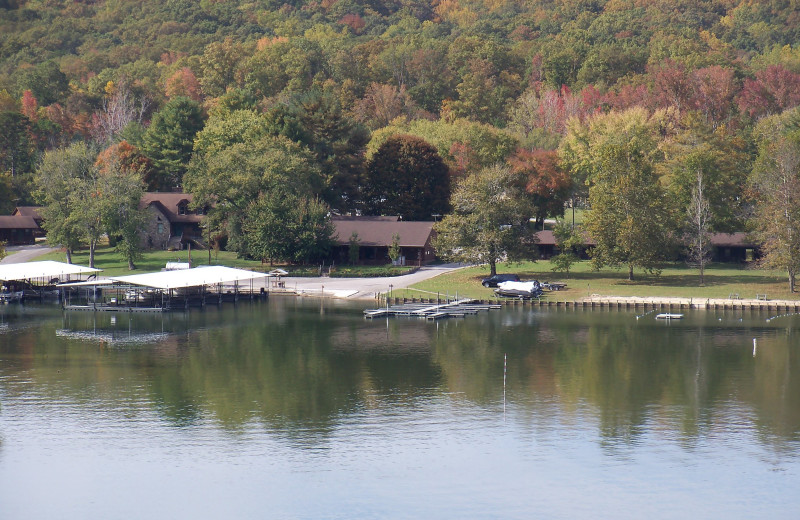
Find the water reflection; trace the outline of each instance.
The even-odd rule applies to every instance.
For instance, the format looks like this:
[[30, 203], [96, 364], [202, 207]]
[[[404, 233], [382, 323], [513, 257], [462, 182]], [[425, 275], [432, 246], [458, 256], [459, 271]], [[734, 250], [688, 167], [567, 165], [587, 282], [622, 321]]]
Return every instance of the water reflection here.
[[[255, 424], [300, 446], [323, 447], [344, 423], [375, 410], [410, 416], [424, 404], [435, 399], [460, 400], [492, 414], [502, 411], [504, 353], [508, 356], [507, 391], [510, 419], [531, 432], [594, 429], [603, 449], [619, 455], [655, 435], [688, 451], [698, 450], [724, 432], [728, 440], [751, 434], [775, 453], [796, 457], [800, 435], [800, 384], [798, 380], [798, 317], [788, 317], [768, 323], [762, 313], [690, 313], [680, 322], [663, 323], [627, 312], [536, 311], [526, 308], [512, 308], [458, 320], [427, 322], [408, 319], [365, 321], [361, 315], [362, 306], [337, 302], [274, 298], [271, 302], [165, 314], [64, 313], [53, 307], [7, 306], [0, 314], [0, 393], [11, 399], [33, 394], [45, 399], [69, 400], [77, 406], [94, 406], [101, 400], [123, 410], [150, 408], [175, 427], [189, 427], [210, 418], [229, 433], [241, 432]], [[753, 357], [752, 338], [758, 340], [758, 353]]]

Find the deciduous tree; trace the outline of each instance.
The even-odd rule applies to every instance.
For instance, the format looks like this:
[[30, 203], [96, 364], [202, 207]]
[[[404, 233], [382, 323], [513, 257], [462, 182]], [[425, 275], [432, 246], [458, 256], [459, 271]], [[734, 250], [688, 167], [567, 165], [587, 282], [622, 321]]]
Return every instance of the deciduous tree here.
[[756, 237], [762, 245], [761, 265], [770, 268], [787, 270], [789, 291], [795, 292], [797, 275], [800, 270], [800, 109], [794, 109], [777, 116], [768, 117], [760, 122], [756, 129], [759, 146], [759, 154], [751, 175], [749, 183], [754, 193], [756, 202], [752, 223]]
[[253, 256], [265, 260], [309, 263], [327, 257], [333, 243], [332, 236], [334, 229], [329, 217], [329, 207], [319, 199], [300, 195], [278, 188], [264, 192], [249, 206], [247, 219], [243, 225], [248, 252]]
[[72, 261], [72, 253], [87, 236], [86, 207], [93, 203], [90, 193], [92, 181], [96, 176], [95, 165], [95, 153], [86, 143], [78, 142], [68, 147], [46, 152], [35, 174], [36, 193], [39, 203], [43, 206], [42, 215], [49, 242], [65, 248], [68, 263]]
[[769, 115], [780, 113], [784, 110], [800, 105], [800, 74], [792, 72], [780, 65], [772, 65], [756, 73], [754, 78], [745, 80], [742, 90], [738, 100], [740, 110], [754, 119]]
[[536, 211], [525, 190], [525, 178], [507, 167], [498, 165], [486, 168], [470, 174], [458, 182], [451, 198], [452, 212], [434, 225], [437, 235], [435, 246], [438, 255], [453, 260], [474, 263], [488, 264], [492, 275], [496, 274], [496, 263], [503, 261], [534, 260], [536, 255], [535, 245], [536, 233], [529, 219]]
[[400, 135], [391, 138], [384, 142], [368, 163], [366, 177], [363, 184], [363, 210], [365, 214], [378, 215], [400, 215], [406, 220], [431, 220], [433, 214], [447, 214], [450, 191], [450, 181], [448, 169], [434, 147], [419, 137]]
[[578, 177], [586, 178], [590, 184], [589, 199], [591, 210], [587, 212], [585, 228], [596, 243], [592, 257], [595, 267], [624, 265], [628, 267], [628, 279], [633, 280], [636, 266], [652, 272], [669, 251], [670, 233], [670, 214], [666, 191], [660, 186], [654, 167], [661, 157], [658, 140], [662, 113], [651, 117], [645, 109], [636, 108], [620, 113], [614, 112], [593, 117], [586, 125], [572, 125], [561, 151], [565, 164]]
[[512, 169], [527, 177], [526, 190], [530, 195], [536, 208], [535, 220], [538, 227], [543, 228], [545, 217], [559, 217], [564, 214], [565, 204], [571, 195], [572, 181], [568, 175], [560, 168], [558, 155], [555, 150], [531, 150], [519, 149], [510, 157], [508, 162]]
[[105, 162], [103, 166], [99, 180], [100, 196], [100, 212], [104, 231], [111, 237], [117, 238], [115, 248], [127, 262], [129, 270], [135, 270], [135, 263], [141, 256], [141, 230], [144, 226], [146, 217], [145, 210], [138, 208], [144, 191], [144, 185], [140, 173], [124, 166], [119, 162]]
[[93, 123], [92, 134], [96, 140], [102, 144], [112, 142], [131, 123], [141, 123], [150, 110], [151, 101], [146, 94], [136, 95], [130, 87], [126, 78], [116, 83], [110, 81], [106, 86], [104, 96], [100, 110], [94, 113], [92, 121]]
[[313, 155], [306, 149], [284, 137], [267, 136], [255, 142], [237, 143], [225, 148], [195, 157], [186, 176], [185, 188], [194, 194], [196, 205], [214, 205], [208, 216], [214, 229], [227, 229], [229, 248], [244, 254], [260, 255], [265, 252], [263, 239], [258, 251], [251, 251], [252, 243], [249, 234], [256, 231], [248, 222], [258, 212], [264, 225], [273, 223], [275, 216], [281, 214], [281, 196], [298, 204], [305, 204], [307, 215], [315, 214], [317, 206], [312, 203], [321, 192], [324, 185], [323, 175], [315, 163]]

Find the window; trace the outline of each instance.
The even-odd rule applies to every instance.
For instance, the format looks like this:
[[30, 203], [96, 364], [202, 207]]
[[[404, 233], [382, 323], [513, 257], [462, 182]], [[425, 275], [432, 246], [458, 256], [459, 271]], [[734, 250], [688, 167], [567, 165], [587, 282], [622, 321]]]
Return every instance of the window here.
[[163, 234], [164, 232], [164, 227], [163, 223], [159, 222], [157, 225], [157, 233], [159, 234]]
[[178, 205], [178, 214], [181, 215], [186, 215], [187, 213], [187, 204], [184, 202], [183, 202]]

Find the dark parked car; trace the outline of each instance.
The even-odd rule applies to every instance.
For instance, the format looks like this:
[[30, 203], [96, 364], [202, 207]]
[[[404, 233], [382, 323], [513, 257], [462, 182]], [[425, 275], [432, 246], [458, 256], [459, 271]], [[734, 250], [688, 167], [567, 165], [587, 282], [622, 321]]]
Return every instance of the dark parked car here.
[[497, 287], [499, 283], [509, 281], [513, 281], [517, 282], [521, 280], [518, 275], [514, 274], [497, 274], [481, 280], [484, 287]]

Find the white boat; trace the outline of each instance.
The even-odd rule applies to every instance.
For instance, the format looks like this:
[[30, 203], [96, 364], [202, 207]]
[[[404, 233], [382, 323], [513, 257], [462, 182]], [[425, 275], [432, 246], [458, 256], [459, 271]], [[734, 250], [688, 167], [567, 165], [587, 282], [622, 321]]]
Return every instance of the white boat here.
[[669, 320], [674, 319], [682, 319], [684, 315], [682, 314], [666, 313], [656, 314], [655, 319], [665, 319]]
[[528, 298], [534, 298], [542, 294], [541, 284], [535, 280], [525, 282], [509, 281], [499, 283], [497, 288], [494, 292], [499, 296], [505, 297]]

